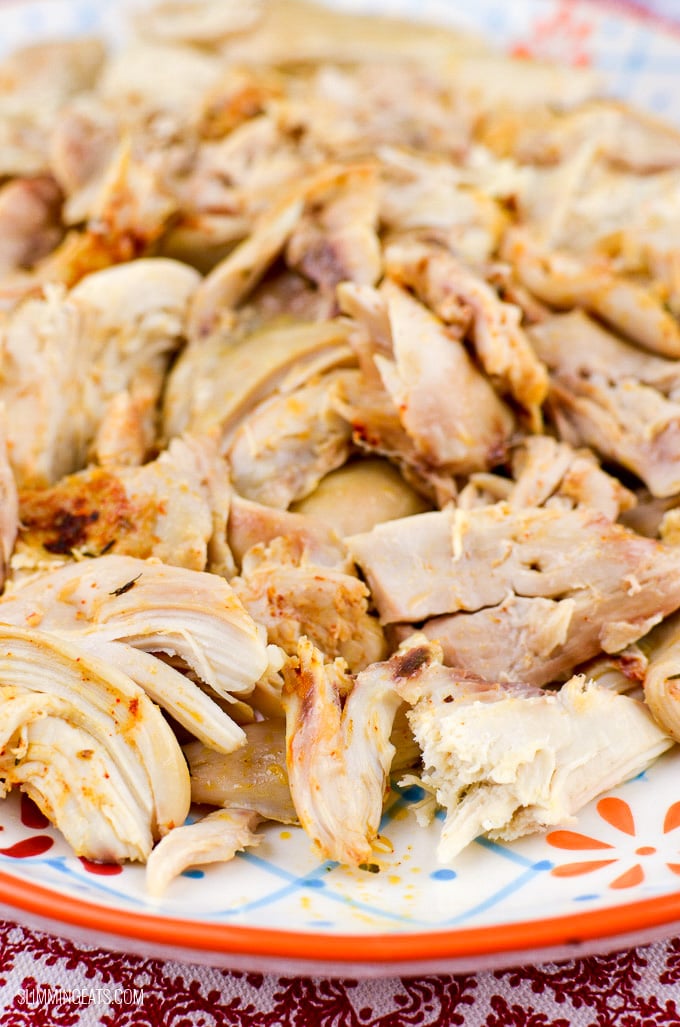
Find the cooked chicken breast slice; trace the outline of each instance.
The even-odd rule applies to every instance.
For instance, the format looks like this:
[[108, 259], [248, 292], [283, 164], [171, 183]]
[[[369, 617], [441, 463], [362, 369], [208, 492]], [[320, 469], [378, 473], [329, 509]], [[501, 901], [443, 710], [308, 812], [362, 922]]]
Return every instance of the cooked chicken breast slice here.
[[598, 511], [613, 521], [634, 507], [637, 501], [636, 495], [622, 485], [619, 479], [603, 470], [593, 453], [586, 449], [575, 450], [569, 445], [546, 435], [527, 436], [512, 452], [512, 478], [500, 474], [480, 473], [471, 475], [455, 502], [458, 507], [467, 510], [505, 500], [514, 508], [526, 508], [545, 505], [562, 507], [585, 506]]
[[388, 279], [383, 284], [380, 291], [386, 303], [392, 338], [393, 358], [375, 354], [374, 361], [406, 432], [424, 461], [453, 473], [461, 474], [491, 466], [501, 460], [514, 426], [512, 414], [497, 396], [489, 382], [476, 370], [460, 341], [449, 333], [442, 322], [404, 290]]
[[677, 362], [645, 354], [606, 331], [580, 311], [555, 316], [529, 329], [532, 343], [551, 371], [551, 400], [561, 435], [574, 445], [589, 445], [603, 456], [633, 471], [647, 486], [652, 494], [659, 497], [671, 496], [680, 489], [677, 460], [680, 449], [680, 385]]
[[349, 328], [338, 319], [316, 323], [274, 323], [237, 339], [221, 339], [217, 335], [186, 348], [169, 375], [166, 386], [164, 406], [164, 432], [167, 438], [186, 433], [213, 435], [225, 444], [240, 420], [261, 401], [278, 389], [295, 388], [317, 373], [351, 363], [352, 355], [347, 340]]
[[142, 418], [146, 443], [153, 438], [156, 407], [169, 359], [183, 336], [186, 306], [199, 277], [193, 269], [172, 261], [156, 259], [139, 261], [91, 274], [68, 293], [57, 287], [48, 289], [46, 298], [26, 300], [0, 327], [0, 349], [3, 367], [0, 379], [0, 399], [7, 409], [8, 435], [12, 464], [20, 486], [43, 486], [85, 466], [107, 401], [122, 391], [129, 391]]
[[516, 400], [526, 411], [533, 431], [541, 431], [541, 406], [548, 393], [548, 375], [545, 367], [537, 357], [521, 326], [521, 310], [514, 305], [503, 302], [491, 286], [442, 247], [417, 243], [404, 242], [388, 246], [385, 253], [386, 271], [397, 281], [414, 289], [421, 300], [446, 323], [459, 321], [462, 308], [472, 313], [472, 324], [469, 334], [473, 341], [478, 359], [491, 380]]
[[226, 581], [218, 576], [124, 556], [106, 555], [63, 567], [32, 579], [0, 599], [0, 617], [9, 622], [63, 632], [75, 632], [109, 641], [120, 641], [149, 652], [162, 652], [179, 657], [206, 684], [228, 700], [232, 693], [247, 695], [270, 665], [264, 628], [254, 622]]
[[324, 375], [292, 391], [271, 396], [262, 402], [242, 420], [235, 432], [226, 455], [234, 488], [243, 497], [267, 505], [284, 509], [313, 492], [323, 477], [346, 462], [351, 450], [351, 425], [336, 412], [333, 400], [344, 377], [354, 372], [335, 371]]
[[306, 563], [337, 568], [348, 571], [351, 566], [351, 560], [338, 534], [319, 520], [297, 513], [280, 510], [249, 501], [235, 494], [231, 499], [227, 535], [229, 547], [238, 564], [242, 565], [245, 556], [252, 547], [259, 543], [266, 547], [272, 540], [282, 537], [298, 548], [301, 560]]
[[[425, 622], [425, 634], [441, 642], [448, 663], [496, 680], [522, 680], [540, 685], [565, 676], [579, 663], [602, 651], [617, 652], [640, 637], [680, 605], [680, 589], [676, 584], [680, 557], [673, 548], [635, 534], [589, 507], [512, 509], [506, 502], [467, 511], [451, 510], [423, 514], [378, 526], [371, 532], [344, 540], [365, 574], [383, 623]], [[403, 626], [398, 633], [402, 637], [410, 630]]]
[[578, 676], [570, 679], [558, 692], [547, 693], [467, 679], [456, 670], [440, 667], [436, 648], [417, 643], [413, 648], [406, 648], [381, 667], [384, 687], [389, 683], [413, 706], [408, 716], [423, 757], [423, 783], [435, 791], [437, 802], [447, 812], [437, 852], [440, 862], [451, 862], [479, 834], [508, 841], [551, 826], [575, 824], [575, 814], [596, 796], [639, 774], [674, 743], [654, 722], [644, 704]]
[[159, 842], [148, 857], [146, 869], [146, 889], [150, 896], [158, 898], [166, 891], [171, 881], [189, 867], [219, 862], [228, 862], [240, 851], [257, 845], [263, 840], [261, 836], [254, 834], [254, 829], [260, 821], [259, 815], [248, 810], [217, 810], [190, 824], [178, 827]]
[[[70, 763], [76, 761], [73, 771], [75, 781], [82, 780], [82, 775], [76, 771], [77, 761], [88, 761], [88, 751], [102, 752], [101, 759], [116, 769], [116, 784], [124, 782], [133, 806], [146, 821], [146, 840], [133, 857], [125, 848], [117, 853], [97, 851], [84, 854], [96, 859], [146, 858], [152, 841], [184, 821], [189, 807], [189, 775], [179, 744], [160, 711], [128, 676], [113, 666], [87, 653], [76, 645], [46, 632], [0, 624], [0, 676], [4, 685], [39, 695], [47, 712], [56, 714], [78, 730], [72, 738], [77, 744], [75, 750], [61, 732], [52, 732], [54, 747]], [[72, 781], [62, 762], [51, 781], [47, 771], [48, 785], [44, 813], [58, 817], [57, 826], [69, 833], [68, 821], [62, 819], [61, 813], [68, 813], [69, 791]], [[95, 807], [89, 811], [96, 817], [97, 803], [97, 777], [88, 776], [91, 790], [78, 797], [76, 802]], [[33, 776], [30, 765], [24, 767], [25, 778], [33, 783], [29, 793], [40, 803], [41, 774]], [[108, 816], [115, 827], [116, 809], [109, 803]], [[52, 803], [59, 796], [68, 804], [63, 809]], [[85, 732], [92, 741], [81, 750], [82, 736]], [[48, 736], [41, 735], [41, 747], [52, 745]], [[128, 812], [125, 807], [121, 812], [124, 822]], [[107, 787], [105, 780], [100, 784], [105, 794]], [[83, 830], [75, 824], [74, 831]]]
[[289, 266], [298, 270], [322, 289], [333, 289], [341, 282], [350, 281], [365, 285], [374, 285], [382, 274], [382, 253], [378, 236], [379, 198], [380, 185], [377, 166], [366, 164], [349, 165], [346, 171], [339, 173], [329, 189], [315, 192], [313, 204], [309, 205], [293, 230], [286, 246], [286, 260]]
[[350, 865], [357, 865], [370, 859], [372, 842], [377, 833], [383, 807], [389, 770], [395, 751], [390, 739], [394, 718], [401, 700], [390, 683], [372, 675], [370, 669], [353, 680], [344, 671], [342, 661], [325, 665], [323, 655], [307, 638], [299, 642], [297, 658], [284, 667], [285, 684], [283, 693], [287, 730], [287, 765], [291, 792], [299, 820], [311, 839], [318, 856]]
[[610, 270], [602, 260], [581, 258], [563, 251], [551, 251], [525, 230], [514, 229], [507, 233], [502, 254], [511, 264], [521, 283], [541, 300], [559, 309], [581, 307], [601, 318], [636, 343], [653, 353], [672, 358], [680, 357], [680, 326], [654, 291]]

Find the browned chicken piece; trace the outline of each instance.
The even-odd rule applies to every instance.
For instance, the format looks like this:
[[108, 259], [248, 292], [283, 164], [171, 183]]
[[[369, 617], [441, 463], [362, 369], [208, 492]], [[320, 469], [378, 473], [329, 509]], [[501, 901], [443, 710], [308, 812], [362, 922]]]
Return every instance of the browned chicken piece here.
[[244, 555], [240, 576], [231, 580], [231, 584], [245, 608], [255, 621], [267, 628], [269, 642], [280, 646], [289, 654], [295, 653], [298, 640], [305, 635], [329, 658], [343, 657], [352, 673], [361, 670], [385, 655], [386, 647], [384, 636], [378, 620], [368, 612], [369, 593], [365, 584], [350, 569], [313, 563], [300, 540], [289, 536], [274, 539], [269, 545], [257, 544]]
[[668, 497], [680, 491], [678, 460], [680, 453], [680, 375], [677, 362], [646, 354], [608, 332], [580, 311], [551, 317], [530, 329], [532, 344], [551, 372], [551, 403], [561, 435], [573, 445], [589, 445], [605, 458], [626, 467], [640, 478], [655, 497]]
[[320, 520], [297, 513], [280, 510], [253, 502], [234, 494], [231, 499], [227, 533], [228, 545], [239, 567], [247, 552], [260, 542], [265, 547], [275, 539], [282, 537], [298, 547], [303, 562], [325, 567], [334, 567], [348, 572], [351, 568], [351, 561], [341, 540], [334, 530]]
[[17, 178], [0, 188], [0, 274], [30, 267], [53, 250], [62, 238], [63, 232], [60, 215], [62, 200], [61, 192], [55, 180], [49, 176], [38, 176], [33, 178]]
[[437, 854], [441, 862], [451, 862], [478, 834], [509, 841], [554, 825], [574, 823], [574, 815], [593, 798], [644, 770], [673, 743], [671, 738], [657, 727], [643, 703], [579, 676], [571, 678], [558, 692], [545, 692], [520, 684], [500, 684], [442, 666], [439, 648], [416, 636], [386, 663], [370, 670], [386, 689], [390, 685], [413, 706], [407, 715], [422, 753], [424, 770], [422, 781], [446, 813]]
[[74, 286], [84, 277], [117, 264], [129, 262], [148, 253], [163, 233], [176, 210], [176, 202], [164, 185], [158, 171], [133, 155], [128, 141], [123, 141], [118, 148], [94, 194], [88, 213], [90, 218], [84, 227], [71, 230], [54, 250], [36, 263], [30, 272], [17, 271], [0, 279], [0, 309], [12, 309], [27, 296], [40, 295], [44, 287], [52, 283], [61, 283], [68, 287]]
[[80, 38], [73, 40], [45, 42], [17, 50], [0, 64], [0, 178], [13, 175], [26, 176], [45, 173], [48, 169], [48, 139], [55, 117], [62, 106], [75, 94], [93, 87], [104, 62], [105, 50], [100, 40]]
[[605, 321], [633, 341], [652, 353], [671, 358], [680, 357], [680, 325], [652, 289], [614, 272], [603, 257], [581, 258], [563, 251], [550, 250], [524, 229], [513, 229], [506, 234], [502, 254], [511, 264], [520, 282], [541, 300], [558, 309], [581, 307]]
[[414, 289], [419, 298], [446, 324], [460, 322], [461, 308], [470, 312], [472, 322], [469, 332], [479, 361], [487, 374], [502, 392], [508, 393], [528, 414], [531, 431], [540, 431], [542, 421], [541, 406], [548, 393], [548, 377], [546, 369], [533, 351], [521, 325], [521, 312], [518, 307], [502, 301], [491, 286], [442, 247], [415, 243], [398, 243], [386, 248], [385, 259], [387, 273], [402, 284]]
[[455, 505], [462, 509], [471, 509], [505, 500], [514, 508], [526, 508], [547, 505], [564, 507], [585, 506], [598, 511], [613, 521], [636, 506], [637, 496], [622, 485], [618, 479], [604, 471], [591, 451], [586, 449], [575, 450], [569, 445], [546, 435], [529, 435], [515, 448], [512, 455], [512, 478], [502, 475], [479, 473], [471, 475], [458, 497]]
[[300, 822], [310, 837], [317, 855], [349, 865], [358, 865], [371, 859], [371, 845], [377, 834], [387, 787], [389, 771], [395, 751], [390, 737], [395, 716], [401, 701], [391, 683], [368, 670], [354, 679], [345, 671], [343, 660], [325, 664], [323, 654], [304, 637], [298, 644], [297, 657], [284, 666], [285, 683], [283, 697], [286, 714], [287, 735], [286, 740], [288, 775], [292, 797]]
[[167, 439], [188, 432], [195, 434], [213, 434], [225, 448], [239, 423], [257, 404], [276, 391], [288, 392], [320, 373], [352, 362], [352, 352], [348, 344], [349, 326], [337, 319], [315, 323], [285, 320], [275, 321], [242, 336], [235, 332], [233, 337], [215, 335], [202, 341], [196, 340], [186, 347], [167, 379], [164, 401], [164, 434]]
[[167, 260], [140, 260], [89, 275], [67, 294], [59, 287], [48, 289], [45, 298], [25, 300], [0, 327], [0, 351], [2, 355], [0, 398], [7, 409], [10, 459], [20, 487], [43, 487], [86, 465], [107, 402], [121, 391], [128, 391], [143, 419], [146, 445], [154, 438], [156, 407], [169, 359], [183, 336], [186, 307], [199, 276], [187, 266]]
[[229, 507], [228, 471], [210, 440], [176, 439], [156, 460], [138, 468], [91, 468], [65, 478], [47, 489], [23, 489], [20, 495], [20, 530], [13, 562], [15, 576], [72, 558], [112, 553], [142, 558], [155, 557], [168, 564], [198, 570], [210, 569], [230, 576], [236, 571], [226, 541], [226, 525]]
[[243, 497], [268, 505], [284, 509], [313, 492], [324, 475], [345, 463], [351, 450], [351, 427], [335, 410], [333, 399], [346, 376], [355, 373], [351, 371], [336, 371], [323, 375], [289, 392], [277, 393], [262, 402], [242, 420], [234, 434], [226, 454], [234, 488]]
[[[617, 652], [648, 632], [653, 625], [680, 606], [679, 553], [673, 548], [640, 536], [587, 507], [565, 510], [558, 507], [514, 509], [504, 502], [470, 511], [450, 510], [423, 514], [377, 526], [372, 532], [344, 540], [366, 577], [383, 624], [424, 622], [424, 633], [442, 644], [447, 663], [496, 681], [521, 680], [538, 686], [567, 676], [575, 666], [601, 651]], [[412, 629], [403, 625], [394, 634], [403, 639]]]

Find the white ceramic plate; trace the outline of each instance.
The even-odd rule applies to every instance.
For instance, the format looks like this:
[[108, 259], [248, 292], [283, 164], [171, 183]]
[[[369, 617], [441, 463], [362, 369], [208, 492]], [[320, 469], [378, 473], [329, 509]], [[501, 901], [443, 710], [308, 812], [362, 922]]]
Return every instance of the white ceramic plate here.
[[[577, 830], [558, 830], [508, 846], [478, 840], [457, 860], [455, 870], [439, 867], [433, 859], [440, 823], [420, 829], [408, 807], [419, 798], [417, 789], [393, 793], [381, 830], [381, 853], [365, 870], [348, 870], [313, 858], [307, 837], [299, 830], [268, 826], [262, 846], [228, 864], [182, 875], [162, 902], [150, 903], [144, 893], [143, 868], [98, 868], [78, 860], [32, 806], [15, 795], [0, 805], [0, 905], [9, 916], [102, 945], [229, 966], [317, 973], [364, 974], [459, 970], [594, 952], [678, 932], [680, 923], [680, 752], [671, 752], [640, 777], [595, 802], [580, 815]], [[654, 22], [626, 17], [609, 6], [586, 2], [477, 0], [474, 5], [439, 0], [343, 1], [337, 5], [350, 9], [382, 9], [456, 23], [485, 32], [516, 51], [599, 67], [613, 92], [670, 116], [680, 65], [680, 34]], [[43, 37], [97, 31], [119, 35], [121, 7], [89, 0], [0, 0], [0, 51]]]

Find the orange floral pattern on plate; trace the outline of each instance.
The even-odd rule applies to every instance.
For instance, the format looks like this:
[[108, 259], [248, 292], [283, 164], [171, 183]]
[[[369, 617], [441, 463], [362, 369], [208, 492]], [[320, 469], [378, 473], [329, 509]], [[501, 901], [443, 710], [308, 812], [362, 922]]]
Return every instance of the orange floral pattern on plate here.
[[[631, 859], [629, 846], [625, 853], [617, 851], [617, 845], [578, 832], [567, 830], [555, 830], [546, 836], [547, 843], [556, 848], [571, 852], [583, 854], [592, 852], [597, 858], [585, 858], [556, 865], [551, 871], [552, 875], [559, 878], [575, 877], [613, 866], [625, 859]], [[609, 796], [598, 801], [596, 808], [600, 818], [622, 835], [637, 840], [635, 817], [628, 802], [618, 797]], [[608, 882], [609, 889], [626, 889], [642, 884], [645, 879], [644, 858], [657, 855], [657, 846], [641, 844], [633, 850], [635, 856], [640, 858]], [[663, 834], [669, 834], [680, 826], [680, 802], [675, 802], [668, 807], [663, 821]], [[680, 875], [680, 863], [665, 860], [665, 865], [673, 874]]]

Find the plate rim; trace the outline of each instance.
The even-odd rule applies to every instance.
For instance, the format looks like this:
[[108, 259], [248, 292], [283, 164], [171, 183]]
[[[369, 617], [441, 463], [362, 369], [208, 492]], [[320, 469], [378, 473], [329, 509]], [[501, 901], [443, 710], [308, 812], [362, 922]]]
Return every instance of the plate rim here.
[[558, 916], [463, 928], [357, 934], [268, 928], [161, 916], [108, 906], [64, 893], [0, 870], [0, 904], [88, 931], [103, 932], [125, 940], [161, 945], [166, 949], [205, 955], [236, 956], [258, 956], [317, 965], [332, 963], [349, 965], [374, 964], [383, 966], [504, 956], [525, 952], [544, 952], [547, 960], [554, 947], [577, 948], [588, 942], [616, 941], [618, 937], [680, 923], [680, 890], [609, 907]]
[[[211, 957], [240, 959], [252, 957], [306, 966], [312, 972], [335, 966], [338, 972], [373, 966], [384, 972], [409, 967], [408, 973], [418, 972], [418, 965], [467, 963], [494, 959], [511, 963], [529, 952], [532, 961], [550, 961], [556, 949], [579, 953], [583, 945], [598, 943], [613, 952], [619, 939], [623, 947], [630, 935], [680, 926], [680, 889], [644, 899], [574, 913], [466, 927], [356, 933], [251, 926], [162, 915], [100, 904], [0, 869], [0, 903], [15, 911], [87, 932], [98, 938], [92, 943], [106, 947], [103, 937], [149, 946], [149, 957], [154, 956], [154, 946], [186, 963], [188, 953], [203, 963]], [[680, 22], [639, 6], [636, 0], [577, 0], [580, 7], [608, 13], [621, 20], [650, 26], [680, 39]], [[30, 4], [33, 0], [0, 0], [0, 21], [4, 12]]]

